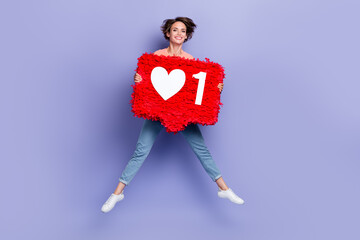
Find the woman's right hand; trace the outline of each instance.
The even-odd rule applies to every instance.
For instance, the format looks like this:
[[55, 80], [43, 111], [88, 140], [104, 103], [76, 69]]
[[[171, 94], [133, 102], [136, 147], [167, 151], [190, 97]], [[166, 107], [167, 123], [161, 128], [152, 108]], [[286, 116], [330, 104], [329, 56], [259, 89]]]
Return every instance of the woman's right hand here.
[[137, 73], [135, 73], [134, 78], [135, 83], [137, 83], [141, 81], [142, 81], [142, 77]]

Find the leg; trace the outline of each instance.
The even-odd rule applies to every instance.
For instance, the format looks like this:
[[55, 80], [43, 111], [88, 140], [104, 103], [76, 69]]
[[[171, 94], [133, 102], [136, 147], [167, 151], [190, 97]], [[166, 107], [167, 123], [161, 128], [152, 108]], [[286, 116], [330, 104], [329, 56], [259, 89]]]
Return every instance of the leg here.
[[136, 145], [136, 148], [132, 157], [129, 161], [127, 165], [122, 173], [121, 177], [119, 179], [120, 182], [116, 191], [120, 194], [125, 185], [128, 185], [139, 169], [148, 155], [153, 145], [156, 138], [163, 127], [159, 121], [152, 121], [146, 119], [144, 123]]
[[117, 202], [121, 201], [124, 197], [123, 190], [126, 185], [128, 185], [139, 169], [148, 155], [158, 134], [163, 127], [160, 122], [157, 121], [145, 120], [140, 134], [136, 146], [135, 152], [122, 173], [121, 177], [119, 179], [119, 183], [116, 189], [113, 194], [111, 194], [107, 201], [103, 205], [101, 209], [104, 213], [111, 211]]
[[233, 192], [232, 189], [228, 188], [223, 179], [206, 146], [205, 145], [202, 135], [198, 126], [194, 124], [188, 126], [185, 130], [181, 132], [191, 146], [193, 150], [199, 159], [202, 165], [212, 180], [216, 182], [219, 188], [218, 193], [219, 198], [226, 198], [233, 202], [237, 204], [243, 204], [244, 200], [242, 199]]
[[191, 124], [186, 127], [186, 129], [181, 132], [182, 134], [190, 145], [196, 155], [200, 161], [203, 167], [212, 180], [216, 182], [218, 186], [222, 188], [227, 187], [223, 180], [221, 176], [221, 174], [214, 161], [204, 142], [204, 140], [199, 128], [197, 124]]

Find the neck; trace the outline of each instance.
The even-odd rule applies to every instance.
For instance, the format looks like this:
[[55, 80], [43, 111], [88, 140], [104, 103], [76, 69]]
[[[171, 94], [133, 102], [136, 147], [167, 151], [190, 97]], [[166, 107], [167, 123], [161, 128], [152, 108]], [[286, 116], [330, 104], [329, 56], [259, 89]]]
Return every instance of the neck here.
[[181, 55], [182, 47], [182, 43], [181, 45], [175, 44], [174, 44], [170, 42], [170, 44], [167, 50], [168, 50], [169, 55]]

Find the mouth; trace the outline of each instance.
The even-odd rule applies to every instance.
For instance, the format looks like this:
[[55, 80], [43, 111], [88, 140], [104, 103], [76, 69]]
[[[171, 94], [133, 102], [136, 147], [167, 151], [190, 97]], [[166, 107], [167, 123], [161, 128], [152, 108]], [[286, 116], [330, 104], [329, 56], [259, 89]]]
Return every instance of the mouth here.
[[175, 39], [180, 40], [182, 40], [182, 37], [175, 37]]

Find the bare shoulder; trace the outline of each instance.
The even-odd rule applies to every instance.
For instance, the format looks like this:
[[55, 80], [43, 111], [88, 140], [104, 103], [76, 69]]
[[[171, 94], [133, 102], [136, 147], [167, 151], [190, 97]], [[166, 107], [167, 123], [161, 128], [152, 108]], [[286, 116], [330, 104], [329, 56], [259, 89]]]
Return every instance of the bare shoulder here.
[[153, 54], [156, 55], [166, 55], [166, 48], [164, 49], [160, 49], [154, 52]]
[[188, 59], [195, 59], [192, 55], [184, 51], [183, 52], [183, 56]]

